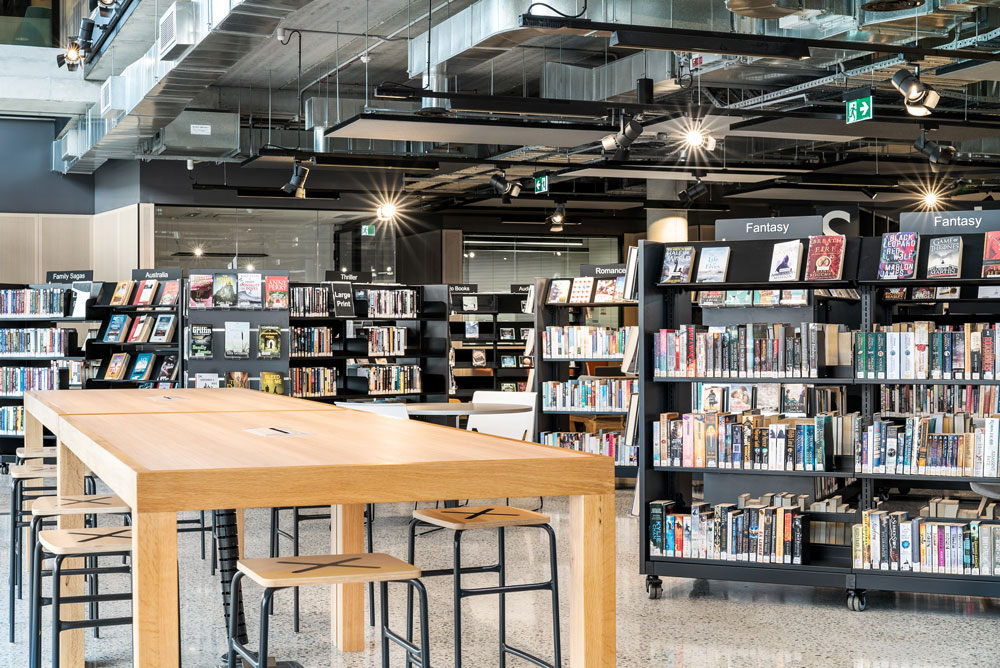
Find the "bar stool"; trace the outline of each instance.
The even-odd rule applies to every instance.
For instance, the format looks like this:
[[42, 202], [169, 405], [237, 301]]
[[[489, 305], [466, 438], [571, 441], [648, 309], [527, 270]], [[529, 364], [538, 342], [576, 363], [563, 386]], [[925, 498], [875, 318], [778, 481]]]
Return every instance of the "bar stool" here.
[[[378, 582], [380, 587], [382, 666], [387, 668], [389, 664], [389, 642], [392, 641], [405, 649], [408, 664], [426, 668], [430, 667], [427, 597], [425, 588], [420, 580], [421, 572], [417, 567], [386, 554], [378, 553], [351, 554], [249, 559], [240, 560], [232, 580], [230, 610], [236, 610], [239, 603], [240, 583], [245, 575], [264, 588], [260, 606], [260, 628], [257, 653], [253, 652], [237, 640], [238, 615], [230, 615], [228, 668], [235, 668], [237, 656], [241, 658], [244, 667], [263, 668], [267, 665], [269, 626], [268, 612], [274, 592], [285, 588], [312, 585], [335, 585]], [[412, 590], [417, 590], [420, 619], [421, 643], [419, 647], [388, 628], [388, 582], [400, 582], [408, 585], [408, 600], [412, 601]]]
[[[418, 525], [454, 530], [453, 569], [423, 570], [423, 577], [454, 575], [454, 626], [455, 668], [462, 667], [461, 620], [461, 600], [468, 597], [497, 594], [499, 598], [499, 666], [506, 667], [506, 655], [510, 654], [545, 668], [561, 668], [561, 649], [559, 629], [558, 573], [555, 535], [547, 515], [533, 511], [511, 506], [480, 506], [470, 507], [414, 510], [408, 529], [408, 561], [415, 562], [415, 536]], [[509, 646], [506, 641], [506, 594], [549, 589], [552, 598], [554, 663], [549, 663], [525, 651]], [[511, 527], [539, 528], [547, 532], [550, 552], [550, 579], [546, 582], [506, 585], [505, 530]], [[496, 529], [498, 537], [498, 558], [496, 565], [461, 567], [461, 539], [466, 530]], [[498, 587], [462, 588], [461, 574], [493, 572], [498, 573]], [[412, 601], [408, 594], [407, 609], [408, 637], [412, 616]]]
[[22, 531], [30, 526], [30, 511], [23, 508], [26, 503], [33, 502], [56, 491], [55, 485], [43, 483], [41, 486], [26, 488], [25, 482], [55, 478], [56, 466], [33, 464], [10, 465], [11, 489], [9, 517], [10, 531], [8, 584], [9, 588], [9, 640], [12, 644], [15, 640], [15, 598], [20, 599], [22, 595], [23, 540]]
[[[38, 532], [32, 568], [32, 601], [31, 612], [32, 626], [30, 655], [32, 668], [41, 668], [40, 622], [42, 605], [52, 605], [52, 667], [59, 668], [60, 635], [63, 630], [129, 625], [133, 622], [131, 617], [63, 621], [60, 616], [61, 604], [68, 604], [119, 601], [131, 601], [131, 592], [118, 594], [98, 594], [62, 597], [60, 577], [68, 576], [119, 573], [131, 573], [130, 566], [104, 567], [97, 568], [91, 567], [62, 569], [64, 560], [74, 558], [96, 558], [100, 556], [128, 556], [131, 552], [132, 540], [131, 527], [104, 527], [85, 529], [45, 530]], [[41, 577], [50, 574], [52, 583], [52, 596], [48, 599], [42, 597]], [[42, 562], [49, 558], [53, 559], [51, 571], [43, 572]]]
[[46, 459], [56, 460], [58, 448], [54, 447], [48, 446], [38, 450], [30, 450], [25, 447], [16, 448], [15, 453], [15, 464], [22, 464], [29, 460]]

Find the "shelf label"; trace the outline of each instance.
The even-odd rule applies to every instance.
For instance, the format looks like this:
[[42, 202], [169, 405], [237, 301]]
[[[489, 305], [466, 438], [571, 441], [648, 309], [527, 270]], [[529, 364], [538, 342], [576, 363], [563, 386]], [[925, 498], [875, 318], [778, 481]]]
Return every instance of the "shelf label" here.
[[580, 266], [580, 276], [586, 277], [613, 278], [626, 275], [626, 265], [622, 263], [602, 265], [585, 264]]
[[176, 280], [182, 278], [182, 270], [179, 268], [164, 268], [160, 269], [134, 269], [131, 273], [131, 278], [133, 281], [148, 280]]
[[478, 284], [448, 284], [449, 294], [470, 294], [478, 292]]
[[820, 215], [802, 216], [725, 219], [717, 219], [715, 225], [715, 239], [721, 241], [767, 239], [791, 239], [824, 234], [824, 217]]
[[334, 314], [337, 317], [351, 318], [356, 315], [355, 311], [352, 286], [349, 282], [331, 282], [330, 286], [333, 298]]
[[510, 292], [514, 294], [527, 294], [530, 290], [533, 284], [510, 284]]
[[93, 270], [67, 270], [63, 271], [46, 271], [46, 283], [67, 283], [76, 282], [93, 281]]
[[922, 234], [982, 234], [989, 231], [1000, 231], [1000, 210], [967, 210], [965, 211], [933, 211], [901, 212], [899, 219], [900, 231], [915, 232]]
[[358, 271], [343, 271], [327, 270], [325, 273], [325, 281], [337, 281], [353, 283], [370, 283], [372, 279], [372, 272]]

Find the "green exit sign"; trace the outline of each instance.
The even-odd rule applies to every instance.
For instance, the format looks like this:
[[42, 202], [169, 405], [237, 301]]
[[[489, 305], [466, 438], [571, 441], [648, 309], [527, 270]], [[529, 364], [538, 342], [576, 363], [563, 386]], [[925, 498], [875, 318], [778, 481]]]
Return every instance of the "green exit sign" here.
[[542, 175], [534, 178], [534, 194], [543, 194], [548, 192], [549, 188], [549, 179], [548, 175]]
[[849, 124], [872, 119], [873, 115], [873, 99], [871, 95], [851, 100], [845, 101], [846, 111], [846, 123]]
[[375, 236], [376, 232], [375, 231], [375, 224], [363, 224], [361, 230], [361, 236]]

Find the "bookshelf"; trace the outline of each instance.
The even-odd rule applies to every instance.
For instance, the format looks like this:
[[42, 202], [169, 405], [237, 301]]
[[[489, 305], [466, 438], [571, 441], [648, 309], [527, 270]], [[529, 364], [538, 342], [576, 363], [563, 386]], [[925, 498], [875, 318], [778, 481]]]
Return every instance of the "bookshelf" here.
[[[99, 291], [91, 307], [94, 317], [100, 321], [97, 337], [87, 341], [86, 358], [92, 366], [91, 376], [84, 381], [86, 389], [134, 387], [178, 387], [182, 381], [184, 368], [183, 335], [183, 291], [181, 287], [181, 273], [179, 269], [162, 270], [133, 270], [131, 280], [133, 284], [124, 304], [111, 305], [116, 289], [122, 282], [99, 282]], [[153, 326], [139, 341], [129, 341], [132, 326], [146, 317], [155, 326], [160, 316], [173, 316], [172, 331], [166, 341], [152, 342]], [[148, 378], [136, 379], [130, 378], [143, 354], [154, 355]], [[108, 369], [116, 355], [128, 354], [121, 379], [108, 378]], [[129, 324], [125, 339], [120, 341], [108, 340], [109, 327], [113, 330], [112, 323], [122, 320]], [[133, 304], [142, 289], [142, 281], [156, 281], [156, 288], [151, 291], [147, 305]], [[171, 290], [175, 294], [171, 304], [162, 304], [165, 292], [169, 295]], [[161, 373], [171, 377], [160, 380]]]
[[[621, 432], [621, 437], [615, 440], [623, 459], [628, 457], [629, 449], [624, 444], [624, 432], [627, 413], [627, 401], [624, 408], [608, 410], [562, 410], [545, 406], [543, 391], [546, 382], [565, 383], [586, 375], [587, 363], [598, 363], [604, 366], [621, 367], [622, 357], [615, 355], [600, 356], [567, 354], [556, 357], [545, 357], [542, 337], [547, 328], [591, 325], [600, 317], [614, 321], [614, 325], [605, 325], [613, 329], [619, 329], [623, 332], [627, 312], [636, 308], [635, 302], [612, 302], [576, 304], [547, 304], [549, 279], [536, 279], [534, 293], [535, 341], [533, 349], [536, 388], [538, 389], [537, 410], [538, 414], [536, 441], [546, 442], [541, 435], [547, 432], [576, 433], [594, 436], [600, 432]], [[624, 462], [616, 462], [615, 471], [616, 477], [635, 478], [638, 472], [638, 466]], [[620, 379], [625, 377], [619, 373], [606, 379]]]
[[[454, 354], [454, 362], [450, 369], [451, 382], [449, 396], [468, 401], [477, 390], [516, 391], [520, 383], [527, 383], [531, 367], [524, 365], [524, 353], [526, 338], [534, 324], [532, 315], [522, 312], [522, 304], [527, 297], [527, 292], [496, 293], [458, 292], [454, 288], [466, 286], [449, 286], [450, 294], [449, 341]], [[476, 337], [468, 338], [469, 328], [465, 322], [476, 322]]]
[[[51, 283], [47, 284], [0, 284], [0, 470], [6, 473], [8, 465], [15, 461], [15, 450], [24, 445], [23, 420], [23, 389], [68, 389], [72, 375], [80, 376], [85, 353], [80, 348], [76, 329], [64, 325], [88, 322], [86, 314], [91, 300], [91, 288], [89, 283], [68, 284]], [[69, 365], [76, 365], [77, 371], [72, 373]], [[45, 440], [55, 439], [47, 433]]]

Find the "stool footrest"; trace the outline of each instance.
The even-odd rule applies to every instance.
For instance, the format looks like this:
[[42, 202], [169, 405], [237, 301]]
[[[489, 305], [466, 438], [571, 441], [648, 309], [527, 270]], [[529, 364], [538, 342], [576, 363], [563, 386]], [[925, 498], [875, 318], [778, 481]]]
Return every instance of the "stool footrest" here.
[[464, 588], [460, 589], [460, 596], [464, 597], [486, 595], [518, 593], [531, 591], [548, 590], [552, 590], [552, 581], [543, 583], [533, 583], [510, 585], [485, 587], [471, 588]]
[[543, 660], [527, 652], [504, 644], [501, 646], [501, 650], [506, 653], [516, 656], [522, 659], [533, 663], [541, 668], [554, 668], [552, 663]]
[[[132, 597], [131, 593], [120, 593], [116, 594], [104, 594], [71, 596], [60, 596], [60, 605], [69, 604], [85, 603], [96, 602], [98, 603], [124, 601], [131, 601]], [[51, 597], [41, 597], [42, 605], [51, 605]]]
[[[499, 564], [487, 566], [469, 566], [460, 568], [460, 573], [464, 574], [497, 573], [501, 570]], [[454, 569], [444, 569], [422, 570], [422, 578], [454, 575]]]
[[121, 617], [117, 618], [109, 618], [86, 620], [59, 621], [60, 631], [79, 629], [116, 626], [131, 625], [133, 621], [131, 617]]
[[[98, 575], [117, 574], [131, 574], [131, 567], [127, 566], [118, 566], [116, 567], [76, 568], [72, 569], [60, 569], [60, 576]], [[41, 577], [51, 577], [52, 573], [51, 569], [45, 569], [41, 571]]]

